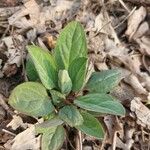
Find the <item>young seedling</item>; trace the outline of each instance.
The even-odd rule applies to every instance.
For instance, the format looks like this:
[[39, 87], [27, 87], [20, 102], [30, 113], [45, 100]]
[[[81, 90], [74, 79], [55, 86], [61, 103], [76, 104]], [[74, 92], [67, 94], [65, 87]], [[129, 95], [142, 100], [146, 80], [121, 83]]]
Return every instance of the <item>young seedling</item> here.
[[13, 90], [11, 94], [9, 99], [9, 103], [12, 107], [20, 112], [33, 117], [44, 117], [44, 122], [40, 124], [36, 125], [36, 131], [42, 134], [42, 150], [58, 150], [63, 144], [66, 135], [64, 125], [65, 127], [69, 126], [81, 131], [86, 134], [94, 137], [101, 140], [104, 136], [104, 132], [103, 128], [101, 124], [95, 116], [103, 114], [107, 114], [118, 115], [120, 116], [125, 115], [125, 110], [121, 104], [114, 98], [107, 93], [110, 91], [119, 83], [120, 79], [120, 70], [110, 70], [99, 72], [94, 72], [89, 79], [87, 83], [85, 83], [87, 74], [87, 48], [86, 39], [83, 27], [77, 22], [73, 21], [66, 26], [60, 34], [55, 48], [54, 53], [50, 53], [41, 49], [42, 48], [32, 45], [27, 47], [29, 53], [31, 58], [27, 63], [26, 67], [28, 76], [30, 82], [26, 82], [19, 85]]

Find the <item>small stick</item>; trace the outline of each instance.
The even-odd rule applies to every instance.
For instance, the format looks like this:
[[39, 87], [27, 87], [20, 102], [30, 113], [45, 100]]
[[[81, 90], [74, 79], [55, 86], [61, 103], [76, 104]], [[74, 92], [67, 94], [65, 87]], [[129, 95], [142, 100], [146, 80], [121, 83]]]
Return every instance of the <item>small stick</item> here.
[[79, 139], [78, 142], [79, 140], [79, 150], [82, 150], [83, 149], [82, 144], [82, 135], [81, 131], [78, 131], [78, 135]]
[[11, 135], [15, 136], [17, 135], [5, 129], [2, 129], [2, 131]]
[[123, 20], [116, 26], [113, 28], [115, 29], [122, 25], [134, 12], [136, 9], [136, 8], [135, 6], [131, 12], [130, 12], [128, 16], [126, 16], [124, 20]]
[[123, 1], [124, 0], [119, 0], [120, 4], [124, 7], [127, 12], [130, 13], [130, 10]]

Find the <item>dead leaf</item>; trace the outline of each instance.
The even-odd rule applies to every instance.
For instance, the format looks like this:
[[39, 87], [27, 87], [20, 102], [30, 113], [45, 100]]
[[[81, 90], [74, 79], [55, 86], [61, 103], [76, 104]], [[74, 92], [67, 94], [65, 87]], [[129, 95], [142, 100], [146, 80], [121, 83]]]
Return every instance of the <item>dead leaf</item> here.
[[11, 116], [14, 118], [11, 120], [11, 121], [7, 126], [7, 127], [11, 127], [14, 131], [15, 130], [19, 127], [24, 127], [22, 128], [26, 129], [28, 125], [27, 123], [23, 123], [23, 121], [21, 117], [16, 115]]
[[111, 93], [111, 94], [121, 101], [125, 106], [129, 106], [127, 105], [130, 104], [131, 100], [134, 98], [135, 94], [134, 90], [127, 84], [126, 84], [122, 82], [119, 84], [120, 85], [116, 87]]
[[125, 82], [132, 86], [135, 91], [139, 94], [143, 94], [147, 95], [148, 94], [147, 90], [143, 87], [139, 80], [135, 75], [132, 74], [130, 75], [124, 79]]
[[34, 125], [32, 125], [24, 131], [20, 133], [17, 135], [16, 136], [13, 140], [14, 141], [12, 145], [11, 150], [28, 150], [26, 149], [39, 150], [40, 148], [40, 136], [36, 137], [35, 134], [35, 129]]
[[148, 127], [150, 130], [150, 110], [142, 103], [140, 98], [136, 97], [131, 101], [131, 105], [130, 108], [132, 112], [134, 112], [137, 118], [137, 122], [138, 124], [143, 126], [144, 127]]
[[13, 36], [9, 36], [2, 39], [4, 40], [2, 40], [7, 47], [7, 51], [5, 52], [7, 57], [8, 57], [8, 59], [3, 68], [3, 72], [4, 72], [6, 76], [10, 77], [10, 76], [15, 74], [17, 71], [17, 67], [20, 67], [22, 63], [25, 56], [25, 41], [23, 37], [24, 36], [19, 35], [15, 35]]
[[55, 37], [47, 33], [44, 37], [48, 45], [51, 49], [54, 49], [56, 44], [56, 38], [53, 38]]
[[124, 58], [128, 55], [128, 51], [129, 51], [124, 45], [120, 44], [116, 44], [112, 39], [106, 38], [104, 42], [105, 50], [108, 55], [110, 55], [110, 57], [114, 56], [119, 58], [122, 59], [126, 59]]
[[107, 142], [112, 145], [111, 148], [113, 150], [117, 149], [116, 148], [116, 143], [117, 133], [121, 135], [123, 134], [123, 127], [121, 123], [119, 121], [117, 117], [111, 116], [109, 115], [104, 117], [104, 121], [107, 127], [108, 133], [108, 137]]
[[143, 88], [144, 86], [147, 90], [148, 91], [150, 92], [150, 77], [146, 72], [142, 72], [138, 75], [141, 77], [139, 77], [141, 81]]
[[111, 34], [111, 32], [110, 34], [111, 30], [108, 24], [110, 23], [110, 20], [105, 19], [107, 18], [106, 15], [105, 11], [103, 9], [100, 14], [97, 16], [96, 15], [95, 22], [95, 28], [96, 32], [100, 32], [106, 34], [107, 35]]
[[125, 33], [128, 37], [129, 35], [129, 39], [132, 39], [133, 36], [137, 30], [141, 22], [145, 19], [146, 15], [146, 9], [142, 6], [137, 10], [129, 17], [128, 21], [128, 25], [127, 29]]
[[5, 110], [9, 111], [9, 107], [6, 102], [6, 97], [4, 97], [1, 93], [0, 96], [0, 104]]
[[142, 23], [137, 30], [133, 36], [133, 39], [137, 40], [135, 39], [140, 38], [146, 33], [149, 32], [149, 26], [147, 22], [146, 21]]
[[46, 31], [46, 22], [50, 20], [53, 20], [54, 23], [57, 24], [57, 28], [61, 29], [62, 25], [61, 21], [66, 18], [69, 19], [73, 17], [80, 5], [80, 2], [77, 0], [72, 1], [68, 0], [57, 0], [55, 4], [51, 6], [47, 6], [43, 7], [37, 4], [35, 0], [28, 0], [21, 9], [15, 13], [8, 19], [9, 23], [9, 24], [24, 30], [32, 28], [35, 28], [37, 31], [37, 33], [42, 33]]
[[145, 36], [141, 37], [143, 38], [136, 39], [136, 41], [139, 45], [140, 46], [139, 51], [143, 54], [150, 56], [150, 38]]
[[18, 68], [19, 66], [20, 68], [21, 63], [22, 65], [22, 60], [24, 56], [24, 48], [25, 42], [23, 36], [19, 35], [15, 35], [13, 36], [9, 36], [2, 39], [4, 40], [2, 40], [5, 44], [7, 46], [7, 50], [6, 54], [8, 58], [7, 62], [7, 66], [8, 64], [12, 65], [10, 64], [16, 64]]
[[150, 56], [144, 55], [143, 55], [142, 59], [144, 67], [146, 68], [149, 73], [150, 73]]

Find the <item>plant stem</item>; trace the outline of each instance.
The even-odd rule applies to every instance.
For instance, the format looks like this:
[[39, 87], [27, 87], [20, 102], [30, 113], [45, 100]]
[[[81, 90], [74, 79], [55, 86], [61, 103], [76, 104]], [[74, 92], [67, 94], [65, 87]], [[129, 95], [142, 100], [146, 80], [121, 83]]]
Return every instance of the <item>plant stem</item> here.
[[82, 135], [81, 131], [77, 131], [76, 140], [75, 138], [76, 144], [76, 149], [79, 150], [83, 150], [82, 145]]

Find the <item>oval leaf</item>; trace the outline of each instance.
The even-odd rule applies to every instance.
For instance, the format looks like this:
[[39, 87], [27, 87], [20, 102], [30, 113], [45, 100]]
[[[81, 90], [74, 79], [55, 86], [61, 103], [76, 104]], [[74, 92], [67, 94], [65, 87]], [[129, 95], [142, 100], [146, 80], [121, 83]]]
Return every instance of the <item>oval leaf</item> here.
[[69, 67], [69, 74], [73, 84], [72, 90], [74, 91], [78, 91], [82, 88], [85, 78], [86, 72], [87, 58], [81, 57], [76, 59], [71, 63], [71, 65]]
[[57, 127], [49, 128], [49, 130], [45, 130], [45, 131], [42, 136], [42, 150], [59, 150], [63, 144], [63, 143], [65, 139], [65, 131], [63, 127], [64, 126], [59, 126]]
[[96, 112], [112, 114], [117, 115], [121, 115], [119, 116], [125, 115], [125, 110], [123, 106], [117, 101], [113, 99], [110, 95], [104, 94], [89, 94], [85, 96], [82, 96], [78, 98], [74, 101], [74, 105], [75, 104], [80, 107], [87, 110]]
[[42, 84], [33, 82], [28, 82], [21, 84], [16, 87], [12, 92], [9, 98], [9, 104], [14, 108], [24, 114], [36, 117], [48, 115], [50, 113], [54, 110], [54, 108], [47, 94], [45, 87], [42, 86]]
[[55, 87], [57, 87], [57, 80], [58, 80], [57, 76], [56, 65], [54, 60], [50, 54], [50, 53], [47, 52], [43, 50], [39, 47], [31, 45], [27, 47], [29, 53], [34, 63], [36, 69], [43, 84], [47, 89], [51, 89]]
[[37, 133], [44, 133], [45, 131], [46, 130], [50, 128], [51, 127], [57, 127], [59, 125], [63, 124], [63, 121], [61, 120], [57, 117], [54, 118], [49, 120], [47, 120], [39, 124], [36, 124], [35, 127]]
[[116, 85], [117, 86], [121, 79], [121, 72], [118, 70], [104, 70], [106, 71], [98, 72], [94, 72], [89, 80], [87, 84], [87, 90], [88, 88], [90, 92], [97, 93], [106, 93], [113, 89]]
[[60, 70], [58, 74], [58, 85], [61, 90], [62, 93], [67, 94], [71, 91], [72, 87], [72, 82], [70, 78], [67, 70]]
[[65, 106], [61, 109], [60, 109], [59, 113], [59, 117], [67, 123], [72, 127], [74, 126], [81, 125], [83, 123], [83, 119], [82, 116], [76, 107], [71, 105], [67, 105], [69, 106]]
[[50, 92], [52, 99], [54, 105], [59, 106], [63, 105], [63, 103], [65, 99], [65, 95], [55, 90], [50, 90]]
[[78, 126], [75, 127], [80, 130], [84, 133], [88, 135], [96, 137], [98, 139], [102, 139], [104, 136], [104, 131], [102, 126], [98, 120], [92, 115], [86, 112], [81, 112], [82, 116], [84, 121], [82, 125]]
[[86, 39], [83, 27], [81, 25], [79, 22], [74, 21], [70, 23], [63, 29], [63, 30], [60, 34], [60, 35], [57, 41], [56, 46], [54, 53], [55, 58], [57, 62], [59, 69], [64, 69], [68, 70], [69, 65], [71, 64], [73, 60], [79, 57], [87, 57], [87, 50]]

